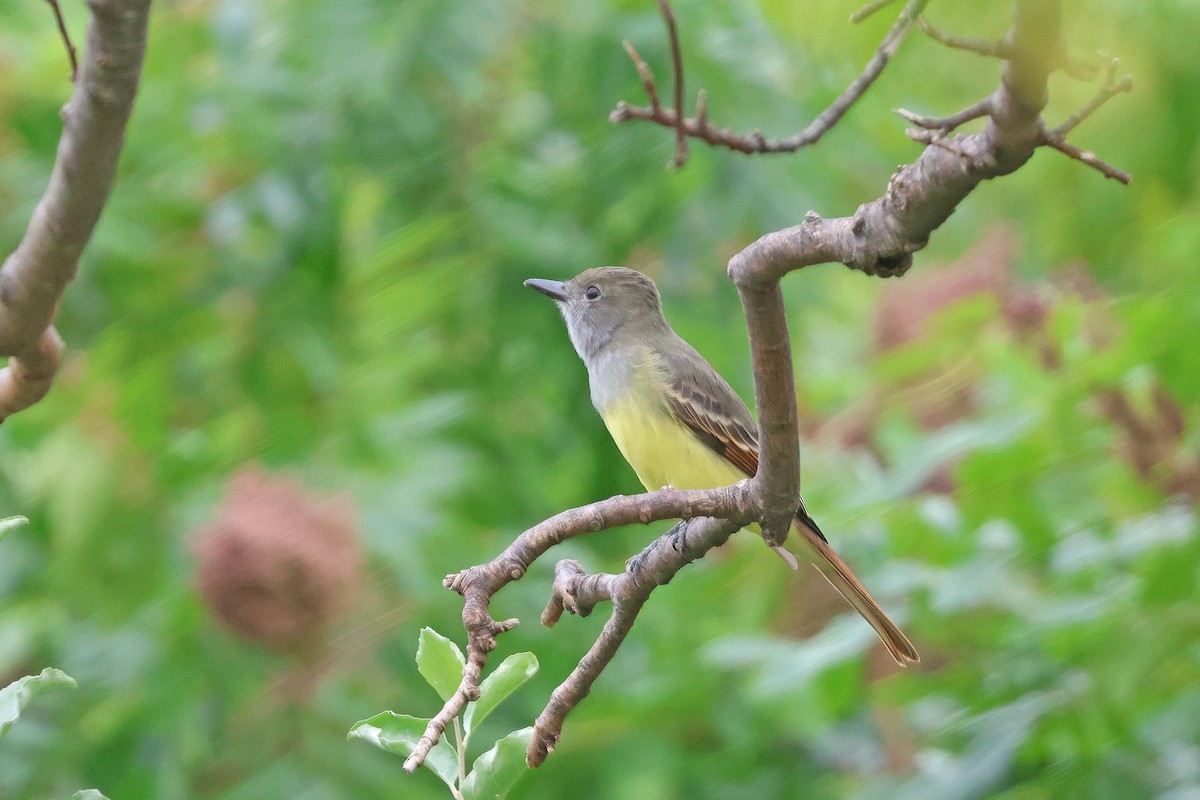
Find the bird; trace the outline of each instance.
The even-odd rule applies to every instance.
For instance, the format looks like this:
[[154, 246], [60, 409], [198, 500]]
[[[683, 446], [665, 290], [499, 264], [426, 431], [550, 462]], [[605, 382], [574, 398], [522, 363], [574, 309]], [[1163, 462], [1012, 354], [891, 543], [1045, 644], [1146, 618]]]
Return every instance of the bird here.
[[[639, 271], [623, 267], [591, 267], [568, 281], [530, 278], [524, 284], [552, 298], [563, 316], [571, 343], [588, 370], [591, 400], [617, 446], [645, 488], [711, 489], [731, 485], [756, 473], [759, 456], [758, 427], [745, 403], [705, 358], [671, 328], [663, 312], [660, 294], [653, 280]], [[835, 552], [801, 500], [788, 535], [803, 545], [808, 559], [874, 630], [899, 666], [920, 662], [918, 651]], [[775, 549], [795, 570], [797, 558], [785, 548]]]

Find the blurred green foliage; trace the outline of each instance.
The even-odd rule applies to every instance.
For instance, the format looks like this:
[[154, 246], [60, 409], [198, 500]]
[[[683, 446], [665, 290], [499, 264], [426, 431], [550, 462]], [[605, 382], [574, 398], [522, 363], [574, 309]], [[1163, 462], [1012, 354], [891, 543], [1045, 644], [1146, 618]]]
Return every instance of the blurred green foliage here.
[[[654, 274], [675, 327], [748, 397], [751, 389], [742, 316], [723, 263], [746, 242], [815, 211], [838, 216], [879, 195], [894, 167], [918, 155], [891, 108], [948, 114], [995, 88], [999, 65], [913, 36], [868, 95], [819, 146], [789, 157], [749, 158], [696, 146], [686, 170], [667, 172], [670, 132], [605, 122], [616, 100], [642, 101], [640, 84], [619, 43], [628, 37], [662, 77], [669, 75], [669, 48], [653, 2], [163, 0], [155, 7], [148, 60], [115, 191], [59, 316], [70, 355], [50, 396], [0, 429], [0, 513], [31, 520], [0, 540], [0, 685], [53, 665], [77, 678], [78, 690], [39, 698], [0, 744], [0, 798], [63, 798], [88, 785], [114, 798], [440, 798], [446, 790], [428, 770], [406, 777], [395, 757], [344, 739], [348, 726], [386, 706], [428, 716], [439, 707], [409, 655], [420, 626], [461, 632], [459, 598], [441, 588], [442, 575], [491, 557], [520, 530], [562, 508], [639, 488], [588, 403], [585, 376], [552, 309], [520, 282], [620, 262]], [[827, 266], [790, 277], [785, 284], [805, 429], [804, 486], [810, 509], [926, 656], [921, 667], [895, 676], [875, 659], [871, 634], [810, 579], [801, 586], [748, 534], [659, 590], [545, 766], [521, 779], [514, 798], [1190, 798], [1200, 793], [1200, 551], [1195, 516], [1200, 380], [1199, 58], [1200, 7], [1188, 0], [1066, 2], [1064, 28], [1075, 52], [1115, 52], [1137, 86], [1089, 119], [1072, 138], [1136, 176], [1126, 189], [1051, 151], [971, 195], [898, 283]], [[220, 629], [194, 589], [191, 541], [213, 517], [228, 478], [250, 462], [300, 478], [317, 495], [350, 494], [369, 563], [355, 611], [336, 626], [318, 663], [249, 644]], [[805, 124], [858, 72], [888, 25], [886, 14], [850, 27], [851, 1], [677, 3], [690, 91], [706, 86], [715, 123], [782, 136]], [[68, 84], [66, 58], [45, 2], [3, 0], [0, 51], [0, 251], [14, 248], [51, 171]], [[524, 619], [494, 655], [536, 652], [542, 670], [482, 726], [486, 740], [527, 725], [598, 633], [604, 614], [540, 629], [553, 557], [495, 599], [494, 614]], [[990, 258], [976, 244], [999, 223], [1008, 224], [1007, 289], [956, 296], [936, 281], [946, 261]], [[936, 312], [898, 306], [925, 330], [907, 343], [877, 342], [888, 297], [904, 284], [950, 295]], [[559, 548], [595, 570], [615, 570], [661, 528], [616, 530]], [[927, 13], [942, 28], [984, 37], [1006, 29], [1009, 6], [934, 2]], [[1053, 124], [1087, 100], [1095, 88], [1055, 76], [1047, 116]], [[83, 41], [84, 4], [64, 2], [70, 28]]]

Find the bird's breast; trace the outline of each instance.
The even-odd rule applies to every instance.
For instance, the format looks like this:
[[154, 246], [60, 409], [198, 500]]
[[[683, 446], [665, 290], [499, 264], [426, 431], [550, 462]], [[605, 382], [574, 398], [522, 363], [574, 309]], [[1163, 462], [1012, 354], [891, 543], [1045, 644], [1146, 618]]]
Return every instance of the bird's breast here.
[[661, 395], [626, 396], [609, 404], [601, 413], [607, 428], [621, 452], [645, 487], [652, 491], [668, 485], [681, 489], [707, 489], [733, 484], [745, 477], [736, 467], [709, 448], [689, 429], [671, 414]]

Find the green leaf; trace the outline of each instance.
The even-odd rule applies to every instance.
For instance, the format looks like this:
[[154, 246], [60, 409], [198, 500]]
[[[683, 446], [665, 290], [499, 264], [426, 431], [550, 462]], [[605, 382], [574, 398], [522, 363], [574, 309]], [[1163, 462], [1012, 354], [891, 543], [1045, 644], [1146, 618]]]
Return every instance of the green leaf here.
[[533, 734], [533, 727], [526, 727], [512, 733], [496, 742], [495, 746], [475, 760], [470, 772], [460, 788], [464, 800], [499, 800], [505, 796], [519, 778], [528, 768], [524, 758]]
[[46, 668], [38, 676], [26, 676], [0, 690], [0, 738], [4, 735], [15, 721], [19, 718], [22, 710], [33, 697], [48, 690], [63, 686], [76, 687], [75, 680], [58, 669]]
[[464, 736], [469, 737], [474, 727], [478, 724], [505, 699], [538, 671], [539, 664], [535, 654], [528, 652], [521, 652], [508, 657], [490, 674], [481, 682], [479, 699], [467, 705], [464, 717]]
[[[370, 718], [357, 722], [348, 733], [347, 739], [357, 738], [368, 742], [383, 750], [406, 757], [411, 754], [426, 729], [429, 719], [414, 717], [389, 711], [385, 711]], [[424, 763], [449, 786], [454, 787], [458, 777], [458, 762], [456, 750], [443, 737], [431, 750]]]
[[465, 659], [460, 649], [455, 643], [428, 627], [424, 627], [420, 633], [416, 661], [420, 673], [425, 679], [438, 693], [444, 701], [452, 697], [461, 683]]
[[7, 518], [0, 519], [0, 538], [2, 538], [11, 530], [28, 523], [28, 519], [23, 516], [15, 516]]
[[106, 796], [97, 789], [87, 789], [85, 790], [81, 790], [72, 795], [71, 800], [109, 800]]

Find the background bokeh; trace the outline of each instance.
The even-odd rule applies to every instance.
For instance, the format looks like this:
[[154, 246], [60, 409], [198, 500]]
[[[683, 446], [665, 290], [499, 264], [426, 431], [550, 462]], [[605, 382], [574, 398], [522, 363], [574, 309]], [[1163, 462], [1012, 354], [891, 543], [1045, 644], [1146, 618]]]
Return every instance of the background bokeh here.
[[[397, 758], [344, 738], [351, 723], [384, 708], [427, 716], [439, 707], [411, 660], [423, 624], [462, 640], [459, 598], [441, 588], [442, 575], [489, 558], [522, 529], [561, 509], [639, 487], [588, 403], [585, 375], [550, 303], [520, 285], [525, 277], [562, 278], [599, 263], [631, 264], [659, 280], [670, 320], [748, 398], [751, 386], [742, 316], [723, 264], [748, 241], [815, 211], [838, 216], [879, 195], [895, 166], [918, 155], [891, 108], [948, 114], [995, 88], [999, 64], [912, 36], [872, 91], [820, 145], [792, 156], [746, 157], [695, 145], [686, 169], [669, 172], [670, 132], [605, 121], [615, 101], [644, 99], [620, 40], [629, 37], [665, 81], [670, 53], [653, 2], [541, 0], [160, 0], [154, 10], [146, 70], [112, 199], [59, 313], [70, 356], [49, 398], [0, 428], [0, 515], [25, 514], [32, 523], [0, 540], [0, 684], [53, 665], [76, 677], [79, 688], [41, 697], [0, 744], [0, 798], [62, 798], [91, 785], [113, 798], [443, 798], [432, 774], [403, 775]], [[901, 281], [883, 281], [828, 265], [785, 281], [804, 432], [803, 486], [810, 510], [923, 652], [922, 666], [896, 675], [869, 632], [819, 580], [792, 576], [749, 534], [658, 590], [545, 767], [522, 778], [516, 798], [1197, 798], [1200, 794], [1200, 559], [1195, 508], [1200, 492], [1200, 201], [1199, 6], [1190, 0], [1068, 1], [1064, 27], [1074, 52], [1118, 54], [1137, 88], [1113, 100], [1072, 137], [1135, 176], [1127, 189], [1052, 151], [971, 194]], [[689, 93], [706, 86], [715, 123], [782, 136], [804, 125], [858, 72], [889, 24], [886, 12], [856, 28], [845, 22], [856, 2], [678, 2]], [[63, 46], [42, 0], [0, 0], [0, 252], [15, 247], [51, 169], [69, 83]], [[534, 650], [543, 670], [484, 725], [495, 737], [527, 724], [599, 631], [604, 614], [540, 628], [553, 557], [497, 597], [494, 613], [524, 620], [496, 654]], [[595, 570], [615, 570], [663, 527], [614, 530], [560, 549]], [[927, 15], [944, 28], [980, 37], [1004, 32], [1009, 5], [932, 2]], [[1051, 82], [1049, 121], [1071, 114], [1095, 89], [1059, 75]], [[242, 617], [217, 619], [235, 591], [251, 592]], [[63, 0], [76, 41], [83, 37], [84, 4]], [[305, 616], [287, 619], [290, 575]]]

